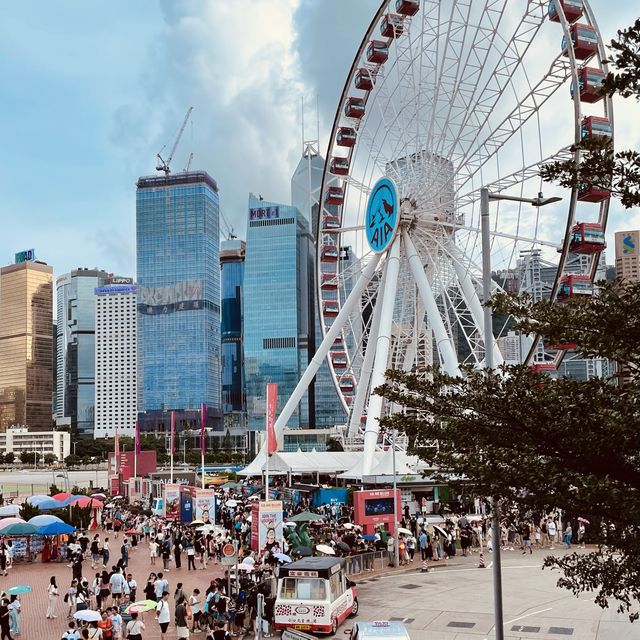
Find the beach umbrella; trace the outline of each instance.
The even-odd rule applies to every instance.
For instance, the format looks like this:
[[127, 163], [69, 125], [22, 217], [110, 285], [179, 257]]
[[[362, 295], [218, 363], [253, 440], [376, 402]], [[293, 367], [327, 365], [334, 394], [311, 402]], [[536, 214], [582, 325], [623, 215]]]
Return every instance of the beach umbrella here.
[[0, 532], [2, 536], [27, 535], [32, 535], [38, 531], [37, 527], [27, 523], [15, 523], [3, 528]]
[[316, 551], [317, 551], [326, 555], [335, 555], [335, 550], [331, 547], [329, 545], [321, 544], [316, 546]]
[[23, 523], [27, 522], [25, 520], [19, 517], [8, 517], [1, 520], [0, 521], [0, 530], [1, 532], [4, 528], [9, 526], [13, 524]]
[[291, 557], [283, 553], [276, 553], [275, 552], [274, 557], [281, 562], [285, 563], [289, 563], [293, 561]]
[[336, 542], [336, 547], [343, 551], [347, 552], [351, 552], [351, 548], [345, 543], [341, 541], [337, 541], [339, 542]]
[[295, 556], [296, 555], [303, 557], [307, 557], [312, 556], [312, 550], [310, 547], [304, 546], [299, 546], [295, 548], [294, 548], [292, 552]]
[[103, 503], [99, 500], [94, 499], [87, 496], [84, 496], [79, 499], [75, 501], [75, 505], [81, 508], [85, 508], [89, 506], [93, 509], [103, 509]]
[[67, 492], [60, 492], [56, 494], [51, 496], [54, 499], [60, 501], [64, 501], [71, 497], [72, 495], [71, 493]]
[[238, 570], [247, 572], [251, 572], [254, 571], [254, 565], [249, 563], [244, 563], [244, 562], [238, 565]]
[[325, 516], [307, 511], [304, 511], [289, 518], [289, 522], [299, 523], [317, 521], [323, 521], [325, 518]]
[[32, 587], [28, 585], [18, 585], [7, 589], [7, 595], [18, 595], [26, 593], [32, 592]]
[[26, 502], [32, 505], [39, 505], [41, 502], [50, 500], [52, 499], [50, 496], [42, 494], [36, 494], [38, 495], [31, 496], [27, 498]]
[[119, 495], [112, 496], [111, 500], [119, 500], [123, 499], [123, 496]]
[[0, 517], [5, 517], [18, 516], [21, 508], [21, 506], [16, 504], [10, 504], [12, 505], [7, 505], [0, 507]]
[[60, 535], [67, 534], [75, 532], [76, 529], [72, 526], [68, 524], [61, 521], [62, 522], [53, 522], [47, 525], [42, 526], [37, 529], [37, 533], [40, 535]]
[[296, 527], [296, 523], [294, 522], [289, 522], [291, 521], [283, 523], [283, 526], [289, 528], [294, 528]]
[[236, 500], [231, 499], [226, 501], [226, 506], [232, 507], [232, 508], [236, 507], [238, 503]]
[[205, 525], [204, 521], [200, 519], [196, 519], [191, 521], [190, 526], [201, 526]]
[[34, 526], [38, 527], [42, 527], [48, 525], [52, 523], [58, 523], [63, 522], [60, 518], [51, 514], [42, 514], [33, 517], [29, 519], [28, 523]]
[[96, 499], [102, 500], [102, 501], [106, 500], [106, 495], [103, 493], [94, 493], [96, 494], [92, 494], [91, 498], [92, 497]]
[[434, 530], [444, 537], [447, 538], [447, 532], [441, 527], [437, 525], [432, 525]]
[[102, 617], [100, 612], [92, 610], [87, 609], [85, 610], [78, 611], [73, 614], [73, 617], [77, 620], [88, 622], [95, 622], [100, 621]]
[[44, 511], [46, 510], [57, 509], [65, 507], [68, 503], [65, 501], [59, 501], [49, 497], [47, 500], [43, 500], [37, 503], [37, 505], [40, 509]]
[[138, 601], [131, 604], [124, 610], [128, 613], [136, 612], [140, 613], [152, 610], [156, 608], [157, 602], [150, 600], [145, 600], [141, 601]]

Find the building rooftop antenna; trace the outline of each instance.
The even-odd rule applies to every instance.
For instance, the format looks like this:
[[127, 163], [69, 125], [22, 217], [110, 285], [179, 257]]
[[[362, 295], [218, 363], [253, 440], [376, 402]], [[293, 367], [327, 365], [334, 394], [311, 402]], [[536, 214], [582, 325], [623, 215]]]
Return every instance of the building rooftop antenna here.
[[157, 155], [157, 161], [156, 171], [163, 171], [165, 175], [169, 175], [171, 171], [170, 168], [170, 164], [181, 138], [193, 109], [192, 105], [187, 111], [181, 126], [176, 137], [168, 157], [165, 161], [161, 154], [166, 145], [163, 147]]

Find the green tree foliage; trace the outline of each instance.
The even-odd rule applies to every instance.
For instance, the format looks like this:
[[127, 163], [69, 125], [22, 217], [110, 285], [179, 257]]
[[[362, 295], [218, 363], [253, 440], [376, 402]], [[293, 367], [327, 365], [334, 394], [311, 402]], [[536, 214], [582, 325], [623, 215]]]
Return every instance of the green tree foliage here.
[[38, 458], [37, 453], [28, 451], [22, 451], [19, 456], [21, 463], [26, 464], [35, 464], [35, 462]]
[[386, 399], [408, 410], [383, 419], [384, 428], [395, 427], [409, 435], [410, 451], [436, 467], [441, 481], [456, 485], [455, 478], [464, 478], [464, 490], [480, 495], [497, 496], [525, 512], [545, 513], [554, 508], [564, 509], [575, 525], [578, 515], [590, 520], [589, 539], [599, 545], [594, 552], [546, 558], [546, 566], [559, 568], [564, 573], [558, 584], [575, 592], [596, 591], [596, 603], [604, 607], [617, 598], [619, 611], [627, 611], [632, 619], [638, 618], [637, 603], [640, 598], [640, 452], [640, 386], [638, 375], [640, 360], [640, 284], [615, 282], [604, 286], [599, 296], [571, 300], [566, 306], [503, 294], [493, 300], [493, 309], [523, 318], [515, 323], [516, 330], [541, 332], [553, 343], [575, 343], [581, 355], [609, 358], [624, 366], [630, 374], [636, 374], [630, 383], [620, 386], [599, 378], [583, 381], [567, 378], [552, 379], [525, 366], [504, 366], [492, 373], [467, 369], [464, 377], [452, 377], [435, 368], [426, 376], [389, 370], [386, 384], [379, 388]]
[[[629, 208], [640, 205], [640, 153], [633, 150], [614, 151], [610, 141], [602, 138], [587, 139], [572, 147], [574, 151], [579, 148], [582, 152], [579, 164], [573, 160], [553, 162], [546, 165], [541, 169], [541, 176], [545, 181], [558, 183], [562, 186], [569, 188], [583, 184], [587, 184], [610, 190], [613, 197], [617, 197], [625, 208]], [[640, 98], [640, 18], [630, 28], [617, 31], [617, 38], [610, 43], [610, 49], [613, 54], [609, 62], [613, 70], [606, 77], [603, 90], [607, 95], [619, 95], [625, 98]]]
[[333, 451], [338, 452], [343, 451], [343, 447], [339, 440], [338, 440], [334, 438], [330, 438], [327, 442], [327, 448], [326, 450], [331, 452]]
[[48, 453], [44, 455], [44, 463], [47, 465], [51, 465], [57, 462], [58, 459], [56, 455], [51, 453]]
[[41, 514], [40, 508], [36, 505], [32, 505], [27, 502], [24, 502], [21, 507], [19, 513], [19, 517], [27, 521], [31, 518]]
[[13, 452], [9, 452], [4, 455], [3, 463], [8, 464], [14, 464], [15, 462], [16, 457], [14, 453]]

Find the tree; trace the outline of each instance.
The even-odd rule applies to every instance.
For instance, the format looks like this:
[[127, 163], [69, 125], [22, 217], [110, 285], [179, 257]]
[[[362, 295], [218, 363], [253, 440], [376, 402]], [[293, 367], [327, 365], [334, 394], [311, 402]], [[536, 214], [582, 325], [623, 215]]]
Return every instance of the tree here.
[[57, 456], [56, 455], [51, 453], [48, 453], [44, 455], [44, 459], [43, 460], [45, 465], [51, 465], [57, 462], [58, 460]]
[[[633, 150], [614, 151], [611, 142], [605, 138], [587, 139], [573, 146], [572, 150], [580, 149], [583, 153], [581, 161], [577, 163], [573, 160], [553, 162], [546, 165], [541, 169], [541, 176], [545, 181], [554, 182], [568, 188], [584, 184], [591, 185], [610, 190], [613, 196], [619, 198], [625, 209], [640, 205], [640, 153]], [[614, 70], [606, 76], [602, 92], [610, 96], [616, 94], [625, 98], [640, 96], [640, 18], [631, 27], [617, 31], [617, 39], [611, 41], [610, 48], [614, 55], [609, 61]]]
[[64, 458], [64, 462], [67, 467], [70, 467], [79, 466], [82, 460], [79, 455], [70, 454]]
[[339, 452], [344, 450], [342, 445], [339, 440], [338, 440], [334, 438], [329, 438], [327, 442], [326, 450], [332, 452]]
[[[560, 507], [575, 526], [579, 515], [588, 520], [590, 540], [599, 546], [594, 552], [545, 558], [545, 566], [560, 568], [564, 574], [557, 584], [576, 593], [597, 590], [596, 603], [605, 608], [611, 600], [619, 600], [618, 610], [627, 612], [633, 621], [639, 616], [636, 604], [640, 595], [640, 455], [640, 284], [615, 282], [603, 285], [599, 295], [561, 305], [503, 294], [493, 299], [493, 309], [516, 316], [515, 329], [522, 332], [539, 331], [553, 343], [573, 343], [582, 357], [602, 357], [617, 361], [632, 375], [631, 383], [619, 386], [600, 378], [583, 381], [567, 378], [552, 379], [525, 366], [505, 366], [491, 373], [466, 368], [464, 377], [452, 377], [437, 369], [429, 369], [426, 375], [387, 371], [387, 382], [379, 390], [388, 401], [397, 403], [408, 411], [382, 419], [384, 428], [396, 427], [409, 436], [410, 451], [435, 466], [440, 482], [463, 485], [460, 490], [475, 495], [496, 496], [523, 513], [543, 514]], [[451, 481], [455, 478], [465, 478], [463, 483]]]
[[37, 453], [28, 451], [22, 451], [19, 456], [21, 463], [26, 464], [34, 464], [37, 459]]
[[32, 505], [26, 501], [20, 508], [19, 516], [26, 521], [36, 516], [41, 514], [40, 508], [36, 505]]
[[9, 452], [4, 455], [4, 463], [7, 464], [14, 464], [15, 462], [15, 457], [16, 459], [15, 453], [11, 452]]

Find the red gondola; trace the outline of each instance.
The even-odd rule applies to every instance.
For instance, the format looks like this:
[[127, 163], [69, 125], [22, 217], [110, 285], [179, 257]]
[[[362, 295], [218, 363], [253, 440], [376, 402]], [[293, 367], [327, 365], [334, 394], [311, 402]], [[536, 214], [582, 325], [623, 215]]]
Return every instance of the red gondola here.
[[550, 362], [546, 362], [542, 363], [535, 363], [530, 365], [532, 370], [537, 373], [542, 373], [556, 371], [556, 367], [554, 363]]
[[356, 88], [360, 90], [369, 91], [374, 87], [375, 77], [369, 69], [365, 68], [359, 68], [355, 75], [354, 83]]
[[582, 139], [598, 137], [605, 137], [611, 139], [613, 135], [611, 124], [608, 118], [595, 116], [587, 116], [582, 120], [581, 127], [581, 137]]
[[[604, 97], [601, 88], [606, 75], [603, 71], [597, 68], [589, 67], [581, 67], [578, 72], [579, 92], [579, 97], [581, 102], [590, 103], [594, 103], [600, 100]], [[571, 89], [571, 96], [573, 99], [574, 93], [574, 88], [572, 84]]]
[[596, 186], [584, 183], [579, 186], [577, 199], [582, 202], [599, 203], [610, 198], [611, 194], [609, 190]]
[[334, 245], [324, 245], [321, 249], [321, 262], [337, 262], [339, 258], [339, 253], [338, 248]]
[[339, 381], [339, 385], [340, 389], [343, 394], [353, 394], [355, 390], [355, 381], [353, 376], [348, 375], [342, 377]]
[[[335, 339], [333, 345], [333, 346], [338, 347], [343, 347], [344, 342], [343, 339], [341, 332]], [[329, 326], [325, 326], [325, 330], [328, 332], [330, 328]]]
[[549, 20], [555, 22], [561, 22], [556, 7], [556, 3], [558, 3], [562, 6], [566, 18], [569, 23], [573, 22], [583, 15], [583, 5], [582, 0], [552, 0], [548, 6], [548, 12]]
[[585, 275], [575, 275], [567, 275], [562, 277], [559, 289], [557, 295], [558, 302], [564, 302], [572, 298], [583, 296], [589, 296], [593, 295], [593, 285], [589, 276]]
[[348, 364], [347, 353], [340, 351], [331, 351], [330, 354], [331, 361], [334, 368], [338, 369], [342, 369], [347, 368]]
[[321, 288], [324, 290], [337, 290], [337, 282], [336, 275], [332, 273], [321, 273]]
[[602, 224], [597, 223], [577, 223], [572, 229], [570, 238], [569, 251], [572, 253], [589, 255], [603, 251], [606, 247], [605, 235]]
[[325, 205], [342, 205], [344, 200], [344, 191], [342, 187], [330, 186], [327, 190], [325, 198]]
[[545, 349], [561, 351], [573, 350], [577, 348], [577, 344], [573, 343], [552, 343], [545, 341], [544, 343]]
[[337, 301], [323, 301], [323, 312], [325, 316], [330, 317], [336, 317], [339, 313], [339, 306]]
[[396, 0], [396, 12], [403, 15], [409, 16], [413, 16], [418, 12], [420, 7], [419, 0]]
[[336, 232], [335, 231], [340, 228], [340, 222], [338, 216], [328, 215], [323, 216], [323, 232], [328, 233]]
[[[570, 31], [571, 41], [576, 59], [583, 60], [589, 58], [598, 51], [598, 37], [594, 28], [589, 25], [580, 23], [575, 23], [570, 26]], [[562, 45], [563, 55], [568, 56], [568, 52], [566, 38], [563, 36]]]
[[340, 127], [337, 132], [336, 137], [336, 144], [340, 146], [347, 147], [354, 147], [356, 140], [356, 133], [354, 129], [349, 127]]
[[383, 64], [388, 58], [388, 46], [385, 41], [371, 40], [367, 48], [366, 55], [368, 62], [376, 64]]
[[354, 97], [348, 97], [345, 107], [345, 113], [346, 117], [355, 118], [363, 118], [365, 111], [365, 103], [362, 98]]
[[347, 406], [351, 407], [354, 401], [355, 396], [351, 395], [346, 395], [345, 397], [345, 401], [347, 405]]
[[348, 158], [334, 157], [330, 163], [330, 173], [338, 175], [347, 175], [349, 172], [349, 162]]
[[403, 34], [402, 17], [401, 15], [391, 13], [393, 14], [385, 14], [380, 25], [380, 32], [383, 37], [388, 38], [396, 38]]

